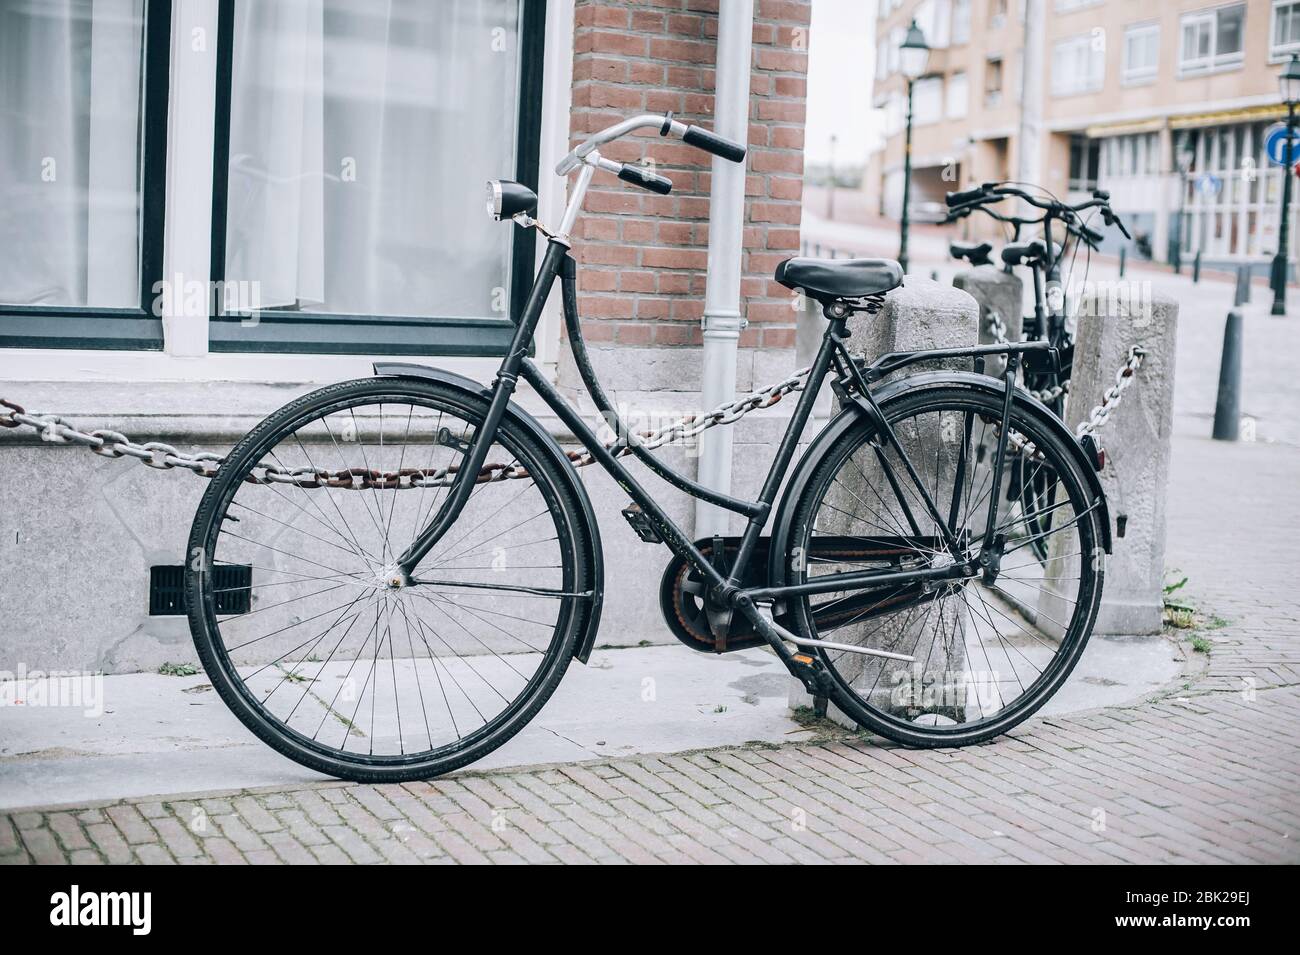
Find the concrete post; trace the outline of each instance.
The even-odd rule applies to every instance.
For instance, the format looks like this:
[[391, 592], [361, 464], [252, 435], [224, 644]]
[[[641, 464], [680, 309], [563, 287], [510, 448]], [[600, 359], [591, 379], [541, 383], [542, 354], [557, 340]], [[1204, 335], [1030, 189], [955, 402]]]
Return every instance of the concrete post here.
[[[1087, 292], [1081, 304], [1066, 420], [1072, 432], [1089, 417], [1105, 391], [1113, 385], [1132, 345], [1139, 345], [1147, 352], [1142, 365], [1099, 435], [1106, 452], [1106, 466], [1099, 476], [1109, 504], [1113, 532], [1119, 515], [1126, 515], [1125, 537], [1114, 537], [1113, 553], [1106, 562], [1103, 595], [1094, 633], [1128, 635], [1160, 633], [1162, 627], [1163, 581], [1166, 534], [1165, 494], [1168, 482], [1173, 418], [1173, 394], [1178, 305], [1171, 297], [1114, 296], [1104, 289]], [[1053, 577], [1062, 582], [1061, 590], [1071, 592], [1067, 578], [1078, 547], [1069, 534], [1054, 535], [1038, 609], [1046, 618], [1064, 620], [1069, 608], [1052, 587]]]
[[[993, 330], [995, 315], [1005, 327], [1005, 336], [1008, 341], [1019, 341], [1022, 336], [1023, 310], [1023, 282], [1018, 276], [991, 265], [984, 265], [960, 271], [953, 277], [953, 285], [971, 295], [980, 307], [978, 339], [980, 344], [992, 344], [998, 342]], [[990, 358], [986, 365], [986, 373], [999, 378], [1005, 369], [1005, 360], [1001, 358]]]
[[[978, 336], [979, 307], [969, 293], [925, 279], [909, 275], [906, 286], [890, 294], [878, 315], [857, 314], [850, 322], [852, 352], [874, 357], [886, 352], [974, 345]], [[912, 664], [847, 654], [836, 663], [844, 678], [871, 688], [873, 704], [884, 710], [906, 707], [908, 700], [896, 700], [896, 686], [923, 685], [918, 673], [912, 679]], [[848, 526], [855, 511], [854, 498], [873, 500], [882, 512], [894, 500], [882, 471], [864, 460], [861, 471], [836, 484], [834, 492], [844, 498], [831, 514], [844, 514], [845, 527], [833, 527], [819, 519], [819, 527], [836, 534], [872, 533], [870, 528]], [[915, 644], [919, 626], [938, 627], [934, 618], [921, 623], [903, 614], [883, 633], [880, 618], [840, 627], [830, 639], [851, 643], [873, 633], [873, 643], [884, 648], [896, 646], [905, 650]], [[910, 455], [913, 443], [925, 446], [928, 454], [912, 456], [923, 480], [932, 481], [936, 467], [950, 479], [955, 464], [960, 434], [950, 440], [938, 433], [937, 422], [934, 434], [899, 435]], [[945, 610], [947, 633], [955, 636], [946, 655], [938, 647], [922, 665], [926, 674], [963, 673], [967, 667], [963, 620], [955, 606]], [[944, 704], [932, 711], [960, 720], [962, 714], [952, 712], [953, 701], [963, 698], [960, 685], [935, 696]], [[790, 707], [810, 705], [812, 701], [801, 685], [791, 679]], [[852, 727], [852, 720], [832, 707], [828, 713], [839, 722]], [[884, 513], [883, 520], [904, 522], [901, 508], [896, 514]], [[935, 448], [952, 443], [952, 454], [935, 455]], [[969, 369], [969, 360], [959, 364]], [[915, 369], [903, 369], [902, 376]]]

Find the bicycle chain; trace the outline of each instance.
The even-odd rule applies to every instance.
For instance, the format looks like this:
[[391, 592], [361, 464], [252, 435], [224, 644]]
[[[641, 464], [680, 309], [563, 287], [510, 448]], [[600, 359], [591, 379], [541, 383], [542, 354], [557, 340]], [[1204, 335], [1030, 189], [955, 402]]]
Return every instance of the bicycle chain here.
[[[138, 443], [112, 429], [78, 430], [59, 415], [29, 414], [22, 405], [1, 397], [0, 406], [9, 410], [0, 414], [0, 428], [30, 427], [49, 443], [80, 445], [103, 457], [132, 457], [147, 466], [163, 470], [182, 468], [209, 479], [215, 476], [225, 457], [213, 452], [186, 453], [161, 441]], [[261, 462], [243, 480], [253, 484], [292, 484], [303, 488], [384, 489], [450, 487], [460, 468], [454, 464], [439, 468], [406, 468], [390, 471], [354, 467], [338, 470], [308, 467], [289, 468]], [[771, 407], [788, 394], [803, 390], [811, 368], [804, 368], [775, 384], [724, 404], [707, 413], [690, 415], [656, 431], [640, 432], [630, 440], [618, 438], [605, 443], [605, 448], [620, 457], [633, 453], [633, 442], [647, 451], [696, 436], [713, 427], [732, 424], [753, 411]], [[1105, 425], [1138, 371], [1147, 352], [1136, 345], [1131, 348], [1112, 385], [1075, 433], [1080, 437], [1097, 432]], [[528, 470], [519, 464], [486, 463], [474, 480], [476, 484], [530, 477]], [[565, 454], [575, 467], [586, 467], [595, 461], [591, 452], [573, 450]], [[1013, 435], [1011, 443], [1016, 451], [1033, 456], [1039, 454], [1030, 443]], [[1005, 327], [993, 312], [989, 312], [1003, 332], [998, 343], [1005, 343]]]

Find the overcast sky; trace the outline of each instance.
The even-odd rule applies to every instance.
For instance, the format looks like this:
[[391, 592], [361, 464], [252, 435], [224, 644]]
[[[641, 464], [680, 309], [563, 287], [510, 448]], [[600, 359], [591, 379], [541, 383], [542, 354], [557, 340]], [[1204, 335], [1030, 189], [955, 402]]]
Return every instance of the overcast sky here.
[[806, 142], [806, 157], [812, 163], [825, 163], [830, 157], [830, 136], [836, 135], [835, 162], [847, 165], [862, 162], [878, 132], [871, 108], [871, 83], [874, 72], [876, 7], [875, 0], [813, 0], [809, 52]]

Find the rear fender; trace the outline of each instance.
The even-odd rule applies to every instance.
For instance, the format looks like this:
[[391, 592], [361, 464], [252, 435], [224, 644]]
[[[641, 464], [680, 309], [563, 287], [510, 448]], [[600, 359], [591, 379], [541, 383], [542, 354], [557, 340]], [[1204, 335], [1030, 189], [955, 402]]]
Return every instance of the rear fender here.
[[[773, 528], [769, 575], [770, 586], [784, 586], [788, 581], [789, 569], [786, 564], [795, 506], [811, 481], [817, 464], [829, 449], [842, 435], [872, 418], [871, 408], [849, 403], [817, 435], [800, 459], [782, 497]], [[964, 387], [985, 391], [1001, 402], [1005, 394], [1006, 381], [970, 372], [950, 371], [935, 371], [911, 375], [872, 388], [872, 395], [881, 407], [923, 390], [939, 387]], [[1028, 393], [1017, 387], [1012, 398], [1018, 407], [1033, 413], [1075, 452], [1086, 479], [1089, 493], [1099, 504], [1102, 545], [1107, 554], [1112, 552], [1109, 510], [1099, 477], [1075, 436], [1053, 412]]]
[[[546, 428], [524, 409], [510, 402], [505, 413], [511, 422], [528, 431], [535, 437], [555, 464], [557, 472], [562, 475], [580, 508], [580, 516], [585, 524], [582, 535], [586, 543], [587, 580], [578, 582], [580, 590], [591, 590], [594, 596], [579, 609], [578, 638], [574, 646], [573, 657], [586, 664], [596, 639], [603, 602], [603, 554], [595, 516], [588, 494], [561, 448]], [[437, 368], [405, 362], [376, 362], [373, 367], [376, 375], [431, 380], [464, 391], [474, 402], [485, 404], [491, 398], [491, 389], [467, 377]]]

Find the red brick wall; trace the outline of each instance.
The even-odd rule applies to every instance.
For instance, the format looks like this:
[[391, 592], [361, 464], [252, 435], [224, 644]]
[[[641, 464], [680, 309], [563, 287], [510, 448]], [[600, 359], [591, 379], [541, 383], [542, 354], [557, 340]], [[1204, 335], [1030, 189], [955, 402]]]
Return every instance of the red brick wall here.
[[[668, 346], [700, 344], [705, 282], [711, 156], [679, 141], [651, 135], [610, 144], [602, 153], [619, 162], [653, 161], [657, 172], [674, 180], [674, 193], [664, 198], [624, 184], [608, 173], [597, 171], [575, 234], [584, 334], [591, 343]], [[771, 279], [777, 263], [798, 250], [802, 182], [808, 31], [811, 0], [755, 0], [741, 312], [751, 324], [741, 333], [741, 347], [793, 348], [795, 315], [789, 292]], [[572, 132], [574, 142], [620, 118], [640, 112], [672, 111], [682, 120], [712, 128], [717, 0], [576, 0]]]

